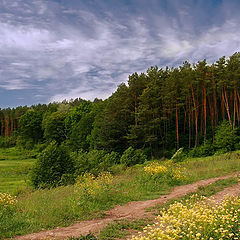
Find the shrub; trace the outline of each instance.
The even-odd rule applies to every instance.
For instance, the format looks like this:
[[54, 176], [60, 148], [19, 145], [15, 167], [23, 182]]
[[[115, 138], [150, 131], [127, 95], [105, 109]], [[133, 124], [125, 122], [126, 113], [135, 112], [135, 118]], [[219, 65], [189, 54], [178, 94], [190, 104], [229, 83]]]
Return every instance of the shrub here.
[[76, 191], [79, 191], [81, 195], [84, 195], [84, 197], [88, 197], [90, 198], [95, 196], [100, 192], [108, 188], [109, 184], [111, 184], [113, 179], [112, 175], [108, 172], [103, 172], [97, 177], [90, 173], [86, 173], [78, 177], [76, 181], [75, 186]]
[[148, 164], [148, 165], [144, 167], [144, 171], [149, 174], [153, 176], [153, 175], [157, 174], [161, 175], [167, 173], [168, 171], [167, 167], [158, 163], [159, 162], [154, 162], [150, 164]]
[[12, 147], [16, 145], [16, 138], [14, 136], [10, 137], [6, 137], [0, 136], [0, 148], [8, 148]]
[[20, 149], [32, 150], [34, 147], [34, 141], [33, 143], [32, 139], [21, 137], [23, 136], [18, 136], [16, 142], [17, 147], [22, 148]]
[[73, 154], [75, 159], [76, 173], [74, 174], [79, 175], [82, 173], [87, 172], [93, 173], [95, 175], [99, 174], [100, 172], [108, 170], [108, 168], [115, 164], [119, 163], [119, 154], [115, 152], [109, 153], [107, 153], [103, 150], [93, 150], [89, 152], [88, 153], [80, 152], [76, 154], [76, 153]]
[[231, 151], [235, 149], [235, 145], [239, 140], [236, 133], [236, 130], [233, 130], [228, 121], [223, 121], [218, 127], [215, 134], [215, 142], [214, 144], [217, 150], [223, 153], [226, 152]]
[[75, 156], [75, 164], [76, 170], [75, 174], [78, 175], [79, 175], [86, 172], [90, 172], [96, 175], [101, 171], [99, 168], [99, 166], [103, 159], [105, 155], [106, 154], [104, 150], [93, 150], [87, 153], [83, 152], [79, 152], [78, 154], [74, 154]]
[[147, 159], [146, 155], [140, 150], [135, 150], [131, 147], [129, 147], [129, 148], [125, 150], [120, 160], [120, 163], [125, 164], [127, 166], [131, 166], [136, 164], [140, 164], [146, 161]]
[[112, 153], [107, 153], [103, 158], [101, 162], [99, 167], [101, 167], [99, 168], [103, 171], [109, 170], [108, 169], [115, 164], [119, 164], [120, 162], [120, 158], [119, 154], [115, 152], [110, 152]]
[[35, 187], [54, 187], [60, 184], [61, 182], [62, 177], [66, 174], [72, 174], [74, 171], [74, 163], [72, 159], [64, 145], [62, 145], [58, 146], [56, 142], [53, 142], [49, 144], [49, 145], [38, 157], [37, 161], [32, 171], [31, 179], [34, 186]]
[[204, 157], [213, 155], [215, 152], [215, 148], [213, 144], [210, 142], [212, 141], [206, 140], [201, 146], [193, 148], [188, 154], [189, 157]]

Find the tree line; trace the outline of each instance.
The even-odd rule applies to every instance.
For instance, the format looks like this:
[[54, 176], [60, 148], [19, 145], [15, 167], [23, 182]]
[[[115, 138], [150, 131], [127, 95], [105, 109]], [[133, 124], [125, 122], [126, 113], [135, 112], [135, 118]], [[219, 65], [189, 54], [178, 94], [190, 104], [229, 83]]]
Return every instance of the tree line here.
[[127, 84], [121, 84], [113, 94], [106, 100], [95, 99], [93, 102], [79, 99], [59, 103], [41, 104], [29, 107], [19, 107], [15, 109], [0, 109], [0, 122], [1, 136], [6, 137], [14, 136], [16, 143], [24, 147], [30, 148], [40, 144], [55, 141], [59, 144], [65, 143], [72, 151], [77, 151], [104, 150], [108, 152], [115, 152], [122, 153], [128, 148], [141, 149], [149, 156], [157, 157], [168, 156], [181, 147], [191, 149], [200, 145], [207, 141], [214, 142], [216, 129], [223, 120], [227, 121], [232, 130], [237, 129], [240, 123], [240, 53], [236, 53], [228, 58], [223, 57], [214, 63], [210, 65], [204, 60], [194, 64], [187, 62], [176, 68], [158, 68], [157, 66], [149, 68], [146, 73], [134, 73], [130, 75]]

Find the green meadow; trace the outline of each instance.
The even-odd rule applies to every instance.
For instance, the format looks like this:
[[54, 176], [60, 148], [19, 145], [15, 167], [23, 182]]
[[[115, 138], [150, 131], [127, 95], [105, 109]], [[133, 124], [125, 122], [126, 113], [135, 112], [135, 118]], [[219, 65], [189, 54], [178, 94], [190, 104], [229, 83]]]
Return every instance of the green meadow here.
[[[104, 216], [104, 211], [112, 208], [116, 205], [121, 205], [131, 201], [152, 199], [157, 198], [163, 194], [167, 194], [174, 186], [188, 184], [203, 179], [225, 175], [235, 172], [240, 171], [240, 163], [239, 152], [235, 152], [203, 158], [192, 158], [183, 160], [183, 162], [174, 164], [170, 167], [167, 160], [160, 160], [150, 161], [130, 167], [126, 167], [119, 165], [112, 166], [109, 170], [112, 174], [113, 180], [109, 183], [107, 179], [102, 179], [101, 188], [95, 188], [96, 181], [86, 177], [83, 184], [82, 180], [77, 184], [48, 189], [36, 189], [30, 188], [29, 176], [29, 172], [35, 161], [33, 152], [24, 152], [20, 151], [15, 148], [0, 150], [0, 192], [6, 192], [17, 196], [17, 204], [9, 210], [8, 214], [2, 215], [0, 230], [0, 238], [8, 238], [33, 232], [39, 231], [42, 229], [49, 229], [60, 226], [66, 226], [76, 221], [98, 218]], [[150, 175], [145, 172], [145, 167], [150, 166], [153, 171], [158, 165], [151, 165], [155, 162], [165, 166], [173, 172], [180, 169], [185, 169], [182, 174], [186, 175], [187, 179], [183, 178], [176, 181], [171, 180], [165, 175], [156, 175], [156, 177]], [[226, 185], [236, 184], [235, 179], [234, 182]]]
[[31, 153], [15, 148], [9, 148], [7, 149], [0, 149], [0, 192], [4, 192], [16, 195], [23, 191], [27, 188], [28, 184], [28, 176], [29, 172], [35, 161], [34, 157], [33, 159]]

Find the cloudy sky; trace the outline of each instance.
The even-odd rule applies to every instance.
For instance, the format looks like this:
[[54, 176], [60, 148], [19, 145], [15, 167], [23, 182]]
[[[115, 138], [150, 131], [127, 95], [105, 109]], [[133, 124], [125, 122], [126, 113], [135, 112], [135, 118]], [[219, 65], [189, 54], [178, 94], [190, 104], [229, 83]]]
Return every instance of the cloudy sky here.
[[92, 100], [96, 97], [104, 99], [112, 94], [120, 83], [127, 81], [129, 74], [136, 72], [144, 72], [151, 66], [156, 65], [160, 67], [169, 66], [176, 66], [187, 60], [193, 63], [206, 58], [209, 64], [224, 55], [229, 56], [240, 50], [240, 0], [235, 0], [0, 0], [0, 108], [29, 105], [79, 97]]

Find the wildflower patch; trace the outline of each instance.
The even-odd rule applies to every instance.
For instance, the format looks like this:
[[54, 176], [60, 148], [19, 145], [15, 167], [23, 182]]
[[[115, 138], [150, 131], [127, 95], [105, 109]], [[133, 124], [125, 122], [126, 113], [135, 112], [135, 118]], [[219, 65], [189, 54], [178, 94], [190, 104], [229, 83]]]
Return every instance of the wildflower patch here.
[[14, 206], [17, 202], [17, 201], [16, 197], [9, 195], [11, 194], [4, 193], [0, 193], [0, 209], [3, 208], [8, 208]]
[[144, 172], [154, 178], [163, 178], [173, 184], [180, 183], [184, 182], [188, 180], [188, 178], [186, 174], [186, 168], [180, 166], [172, 162], [174, 161], [170, 160], [162, 164], [158, 162], [153, 162], [144, 167]]
[[198, 197], [197, 195], [193, 195], [190, 200], [175, 202], [174, 204], [170, 205], [168, 209], [164, 209], [156, 219], [156, 223], [152, 226], [148, 226], [144, 229], [144, 233], [140, 236], [133, 236], [131, 240], [146, 240], [169, 239], [207, 239], [211, 240], [216, 239], [239, 239], [240, 217], [240, 198], [236, 197], [226, 197], [222, 202], [217, 204], [213, 200], [208, 200], [204, 197]]
[[77, 193], [78, 197], [78, 204], [83, 206], [85, 209], [89, 203], [90, 204], [91, 201], [101, 201], [101, 199], [106, 197], [109, 193], [110, 187], [112, 183], [113, 179], [113, 176], [108, 172], [104, 172], [99, 175], [99, 176], [95, 177], [93, 174], [89, 173], [85, 173], [85, 174], [78, 177], [76, 181], [75, 188], [75, 192]]

